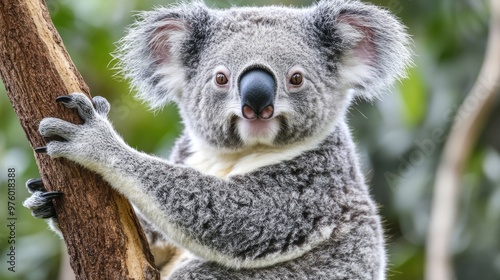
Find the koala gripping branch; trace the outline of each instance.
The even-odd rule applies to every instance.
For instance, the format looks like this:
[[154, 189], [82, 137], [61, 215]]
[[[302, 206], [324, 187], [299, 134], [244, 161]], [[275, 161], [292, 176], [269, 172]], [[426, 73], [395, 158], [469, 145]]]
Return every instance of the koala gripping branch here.
[[[64, 160], [52, 160], [43, 154], [35, 155], [46, 189], [64, 192], [63, 197], [54, 202], [59, 225], [67, 245], [71, 265], [78, 279], [160, 279], [156, 269], [143, 232], [131, 206], [125, 198], [114, 191], [98, 176], [76, 165]], [[89, 89], [76, 69], [64, 47], [61, 39], [52, 23], [44, 1], [36, 0], [20, 0], [16, 1], [0, 1], [0, 74], [11, 102], [29, 141], [33, 147], [45, 146], [44, 140], [36, 130], [41, 119], [49, 116], [61, 118], [77, 123], [81, 121], [73, 111], [64, 108], [53, 101], [58, 96], [77, 91], [88, 93]]]

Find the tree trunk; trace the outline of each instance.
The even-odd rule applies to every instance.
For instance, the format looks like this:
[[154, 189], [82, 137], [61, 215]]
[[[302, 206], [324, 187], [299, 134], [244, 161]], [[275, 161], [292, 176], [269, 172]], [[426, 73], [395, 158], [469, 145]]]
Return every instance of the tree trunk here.
[[[69, 252], [71, 265], [78, 279], [159, 279], [147, 242], [132, 208], [126, 199], [113, 190], [97, 175], [63, 159], [52, 160], [45, 154], [34, 154], [45, 186], [49, 190], [61, 191], [65, 195], [55, 201], [56, 215]], [[43, 0], [17, 0], [15, 1], [0, 1], [0, 74], [3, 80], [11, 102], [29, 141], [33, 147], [45, 146], [45, 141], [36, 130], [41, 119], [49, 116], [61, 118], [76, 123], [82, 123], [76, 112], [54, 102], [56, 97], [77, 91], [89, 94], [89, 89], [76, 69], [64, 47], [61, 39], [52, 23]]]

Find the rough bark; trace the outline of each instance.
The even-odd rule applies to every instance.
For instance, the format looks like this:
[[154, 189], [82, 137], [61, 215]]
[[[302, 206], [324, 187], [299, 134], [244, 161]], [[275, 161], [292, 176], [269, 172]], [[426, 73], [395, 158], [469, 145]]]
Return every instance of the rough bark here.
[[[71, 265], [78, 279], [159, 279], [159, 275], [155, 267], [146, 241], [133, 210], [127, 200], [112, 189], [97, 175], [63, 159], [52, 160], [45, 154], [34, 154], [46, 188], [63, 192], [63, 197], [55, 201], [56, 214], [67, 246]], [[45, 146], [45, 141], [36, 130], [42, 117], [57, 117], [76, 123], [82, 122], [75, 112], [54, 102], [55, 97], [76, 91], [89, 93], [89, 89], [76, 69], [64, 47], [61, 39], [53, 25], [44, 2], [40, 0], [18, 0], [14, 1], [0, 1], [0, 74], [4, 82], [9, 98], [32, 147]]]
[[500, 87], [500, 0], [490, 0], [491, 10], [491, 17], [488, 44], [483, 64], [476, 82], [457, 112], [437, 170], [434, 188], [434, 194], [431, 212], [426, 248], [426, 280], [449, 280], [454, 279], [451, 251], [451, 241], [459, 205], [460, 195], [460, 181], [465, 164], [495, 103], [495, 99]]

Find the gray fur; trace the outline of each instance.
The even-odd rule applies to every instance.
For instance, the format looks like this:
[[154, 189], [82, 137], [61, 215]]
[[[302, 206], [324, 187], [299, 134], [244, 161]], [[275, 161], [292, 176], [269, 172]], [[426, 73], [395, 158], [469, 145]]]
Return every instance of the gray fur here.
[[[66, 141], [52, 141], [47, 144], [47, 153], [53, 158], [66, 157], [98, 173], [131, 201], [140, 212], [153, 243], [169, 242], [195, 255], [177, 267], [169, 279], [385, 279], [385, 257], [383, 236], [379, 217], [359, 169], [354, 147], [344, 117], [353, 95], [374, 98], [396, 79], [402, 77], [411, 57], [405, 28], [389, 13], [373, 6], [354, 1], [341, 0], [323, 1], [312, 7], [301, 9], [277, 7], [212, 10], [198, 2], [142, 13], [121, 43], [116, 55], [123, 73], [138, 91], [138, 96], [157, 108], [172, 100], [178, 104], [186, 129], [176, 145], [169, 161], [138, 152], [126, 145], [106, 118], [110, 105], [101, 98], [94, 99], [94, 104], [83, 95], [76, 92], [63, 101], [67, 107], [76, 108], [85, 121], [82, 126], [51, 118], [43, 119], [38, 130], [44, 136], [62, 136]], [[239, 114], [238, 79], [250, 67], [264, 68], [277, 79], [274, 123], [278, 127], [263, 136], [253, 136], [244, 130], [246, 124]], [[199, 158], [214, 161], [229, 173], [219, 175], [192, 162]], [[294, 88], [287, 83], [289, 75], [298, 71], [303, 74], [306, 82]], [[212, 82], [217, 71], [225, 72], [230, 80], [227, 86], [217, 86]], [[235, 162], [228, 169], [224, 159]]]

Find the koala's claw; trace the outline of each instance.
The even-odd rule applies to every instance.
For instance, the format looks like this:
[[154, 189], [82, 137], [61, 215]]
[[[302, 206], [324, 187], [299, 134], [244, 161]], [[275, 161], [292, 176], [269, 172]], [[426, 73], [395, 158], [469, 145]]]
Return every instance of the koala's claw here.
[[78, 112], [81, 117], [86, 121], [91, 121], [95, 119], [94, 107], [90, 99], [86, 95], [82, 93], [77, 92], [69, 95], [60, 96], [56, 98], [56, 102], [61, 103], [68, 108], [75, 108]]
[[33, 150], [38, 154], [45, 153], [47, 153], [47, 147], [43, 146], [45, 147], [38, 147]]
[[26, 186], [29, 192], [33, 194], [34, 192], [39, 191], [46, 191], [46, 189], [44, 187], [43, 182], [41, 178], [32, 178], [34, 179], [30, 179], [26, 182]]
[[45, 192], [40, 195], [40, 197], [50, 200], [52, 199], [61, 197], [64, 194], [61, 192], [55, 191], [51, 191], [49, 192]]
[[69, 103], [72, 99], [70, 95], [63, 95], [65, 96], [60, 96], [55, 99], [56, 102], [59, 103]]
[[100, 96], [94, 96], [91, 101], [86, 95], [80, 93], [71, 93], [73, 94], [60, 96], [56, 98], [56, 102], [64, 104], [67, 108], [76, 108], [78, 111], [80, 116], [86, 120], [90, 120], [94, 118], [94, 109], [100, 116], [106, 117], [110, 109], [110, 105], [108, 101], [104, 98]]
[[26, 186], [28, 190], [32, 194], [29, 198], [24, 201], [23, 206], [24, 206], [32, 211], [32, 215], [37, 218], [47, 219], [50, 218], [56, 218], [56, 215], [52, 199], [59, 198], [64, 194], [62, 192], [54, 191], [46, 191], [42, 181], [39, 177], [35, 179], [31, 179], [26, 182]]

